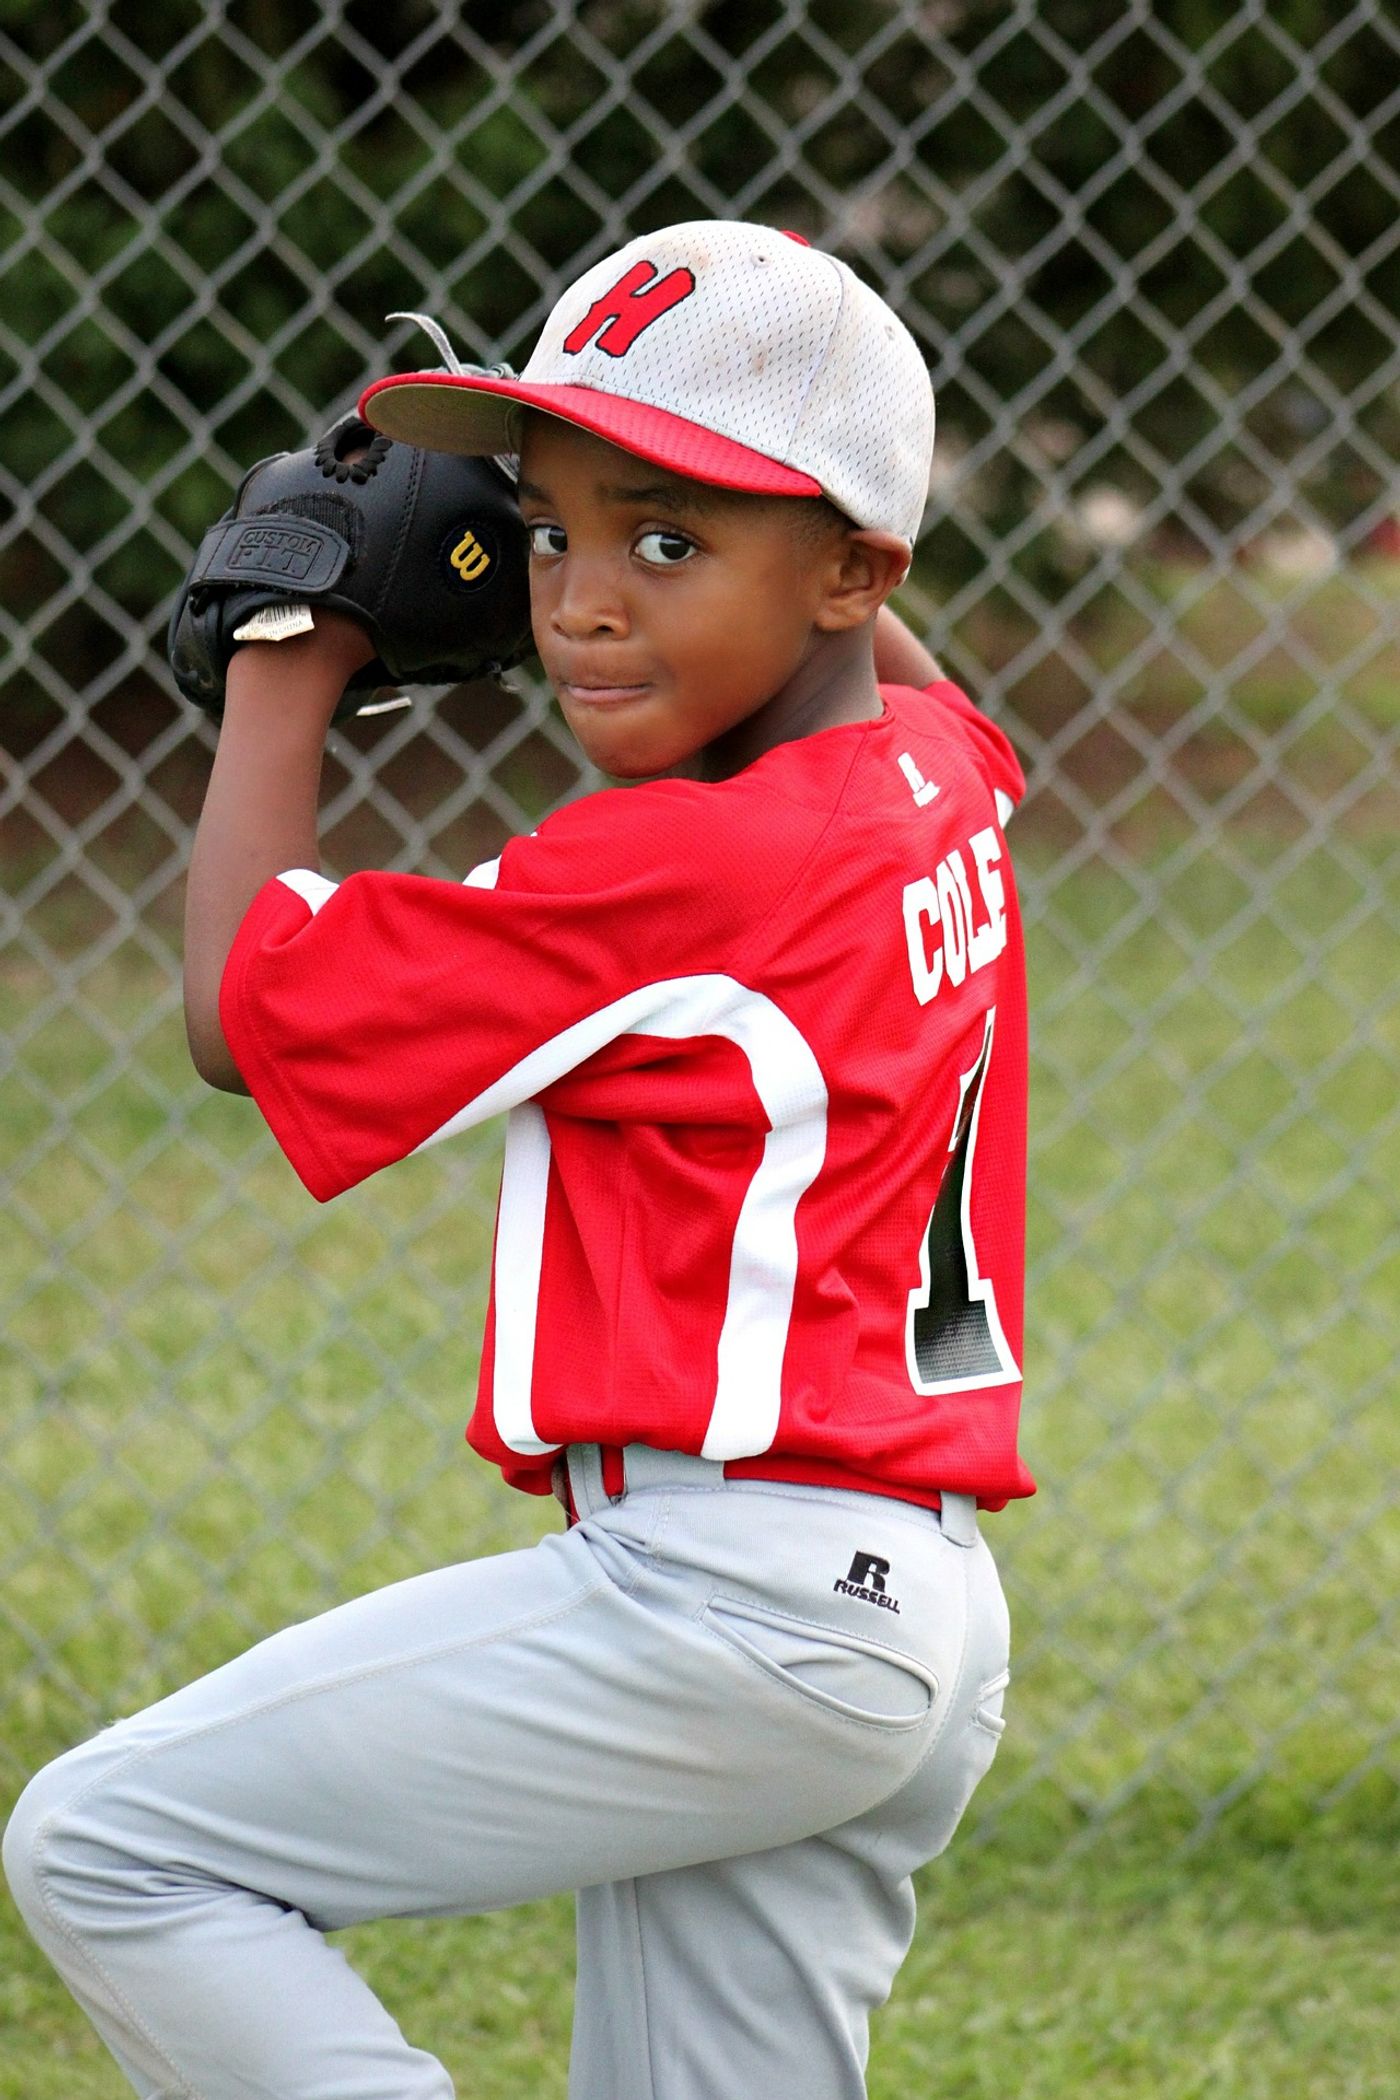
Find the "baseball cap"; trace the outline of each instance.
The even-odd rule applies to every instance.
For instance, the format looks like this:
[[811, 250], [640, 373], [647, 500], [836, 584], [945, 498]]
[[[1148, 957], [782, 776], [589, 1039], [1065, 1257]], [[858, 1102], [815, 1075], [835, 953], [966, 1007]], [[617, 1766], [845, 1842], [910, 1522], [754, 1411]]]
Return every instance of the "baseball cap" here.
[[522, 373], [418, 371], [377, 380], [362, 395], [359, 413], [376, 430], [424, 449], [486, 454], [518, 451], [520, 406], [554, 415], [683, 476], [728, 488], [775, 495], [825, 496], [857, 525], [898, 534], [912, 545], [928, 493], [935, 399], [914, 339], [887, 304], [846, 265], [795, 236], [744, 221], [698, 220], [639, 236], [583, 273], [558, 300]]

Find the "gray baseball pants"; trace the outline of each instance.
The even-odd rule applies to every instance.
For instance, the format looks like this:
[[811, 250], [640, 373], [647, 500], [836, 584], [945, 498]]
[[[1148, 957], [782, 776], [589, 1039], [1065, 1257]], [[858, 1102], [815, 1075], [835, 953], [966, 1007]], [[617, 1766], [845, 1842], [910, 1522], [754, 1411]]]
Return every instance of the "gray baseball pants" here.
[[371, 1918], [481, 1913], [561, 1890], [580, 1891], [571, 2100], [857, 2100], [864, 2092], [868, 2013], [885, 1999], [914, 1927], [910, 1873], [946, 1845], [997, 1744], [1009, 1635], [1000, 1584], [968, 1499], [948, 1496], [942, 1516], [885, 1498], [819, 1488], [730, 1482], [709, 1462], [631, 1447], [625, 1496], [608, 1500], [595, 1447], [569, 1454], [578, 1525], [530, 1549], [419, 1575], [293, 1627], [55, 1761], [26, 1790], [5, 1833], [5, 1871], [30, 1927], [145, 2100], [450, 2100], [453, 2084], [436, 2058], [414, 2047], [324, 1934]]

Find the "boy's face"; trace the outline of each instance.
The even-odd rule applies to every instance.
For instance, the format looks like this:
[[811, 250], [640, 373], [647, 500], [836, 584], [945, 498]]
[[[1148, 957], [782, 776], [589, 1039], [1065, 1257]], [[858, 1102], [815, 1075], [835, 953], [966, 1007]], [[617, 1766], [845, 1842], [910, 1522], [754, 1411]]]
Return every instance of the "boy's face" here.
[[783, 694], [822, 637], [818, 631], [842, 568], [842, 521], [811, 503], [718, 490], [680, 477], [561, 421], [532, 414], [521, 444], [520, 507], [531, 536], [531, 596], [535, 642], [570, 727], [590, 761], [616, 779], [659, 775], [703, 750]]

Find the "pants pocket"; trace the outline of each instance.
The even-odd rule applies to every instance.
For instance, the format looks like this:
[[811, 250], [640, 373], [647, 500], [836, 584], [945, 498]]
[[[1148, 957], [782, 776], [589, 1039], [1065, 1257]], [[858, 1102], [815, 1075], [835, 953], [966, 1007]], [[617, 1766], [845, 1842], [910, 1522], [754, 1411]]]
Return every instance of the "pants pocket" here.
[[821, 1625], [797, 1619], [744, 1600], [719, 1596], [710, 1599], [701, 1615], [701, 1623], [773, 1680], [807, 1702], [849, 1719], [888, 1729], [914, 1729], [927, 1717], [939, 1689], [936, 1677], [916, 1659], [892, 1649]]

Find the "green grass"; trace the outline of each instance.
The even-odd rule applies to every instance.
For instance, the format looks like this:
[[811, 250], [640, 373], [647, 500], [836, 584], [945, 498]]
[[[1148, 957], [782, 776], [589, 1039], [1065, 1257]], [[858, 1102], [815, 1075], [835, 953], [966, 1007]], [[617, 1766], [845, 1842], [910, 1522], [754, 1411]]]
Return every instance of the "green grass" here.
[[[1160, 831], [1150, 850], [1067, 868], [1035, 834], [1024, 843], [1035, 1004], [1027, 1452], [1044, 1492], [990, 1527], [1012, 1601], [1018, 1664], [1004, 1749], [952, 1853], [925, 1874], [920, 1934], [875, 2038], [874, 2100], [931, 2092], [1056, 2100], [1092, 2088], [1121, 2100], [1389, 2095], [1397, 1819], [1392, 1601], [1400, 1584], [1394, 1309], [1400, 1298], [1397, 925], [1400, 871], [1384, 839], [1294, 843], [1243, 830], [1218, 847]], [[495, 1485], [460, 1445], [473, 1379], [494, 1156], [490, 1135], [400, 1167], [323, 1212], [304, 1196], [245, 1104], [207, 1096], [190, 1077], [167, 985], [150, 963], [126, 953], [82, 984], [91, 1011], [141, 1041], [131, 1065], [111, 1067], [99, 1024], [68, 1013], [25, 1036], [5, 1112], [15, 1200], [0, 1220], [0, 1284], [10, 1349], [0, 1373], [0, 1661], [9, 1695], [0, 1745], [0, 1803], [52, 1751], [294, 1616], [435, 1561], [523, 1542], [553, 1513]], [[563, 2093], [573, 1949], [564, 1902], [459, 1925], [370, 1927], [347, 1940], [411, 2036], [438, 2050], [471, 2096]], [[0, 1910], [0, 2100], [112, 2100], [125, 2089], [4, 1905]], [[45, 991], [40, 971], [0, 981], [0, 1027], [27, 1032]], [[54, 1096], [72, 1119], [72, 1138], [46, 1149]]]

